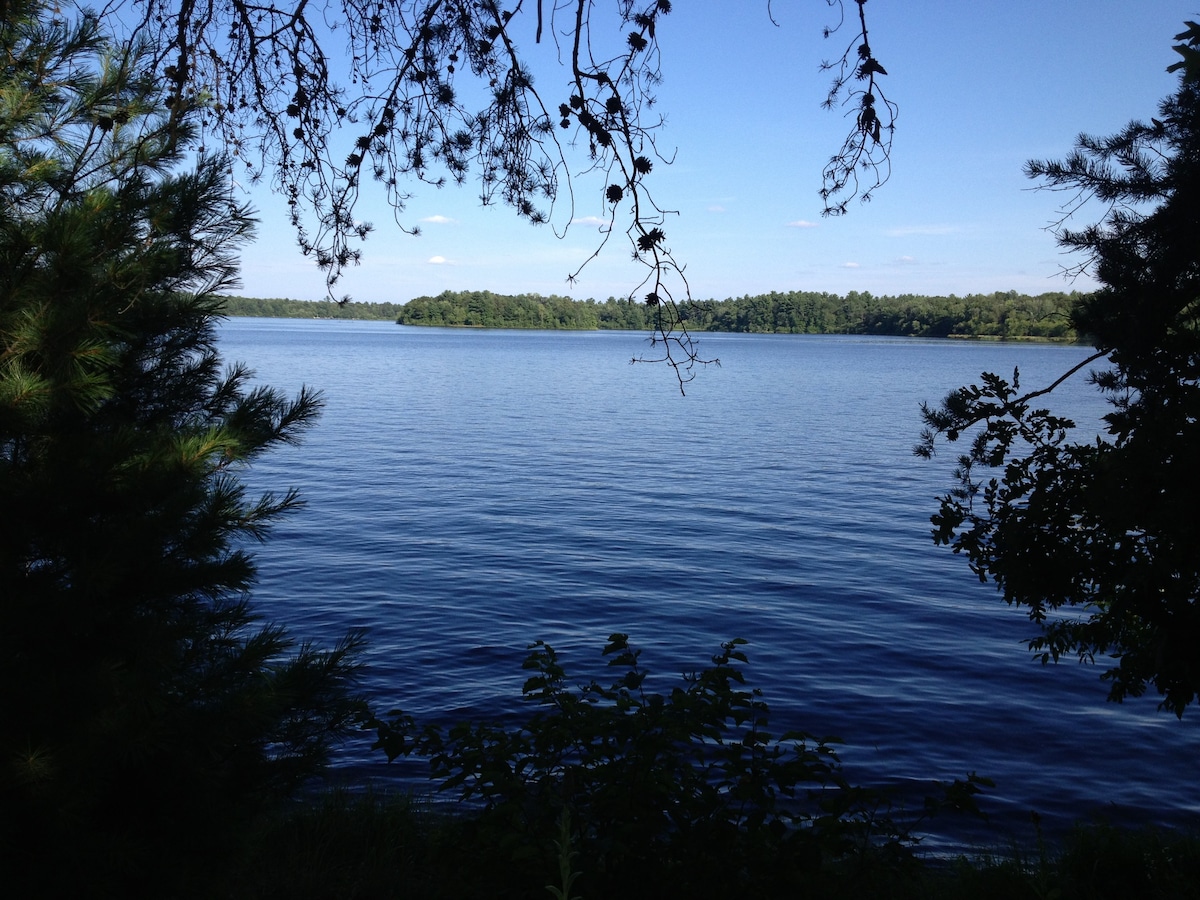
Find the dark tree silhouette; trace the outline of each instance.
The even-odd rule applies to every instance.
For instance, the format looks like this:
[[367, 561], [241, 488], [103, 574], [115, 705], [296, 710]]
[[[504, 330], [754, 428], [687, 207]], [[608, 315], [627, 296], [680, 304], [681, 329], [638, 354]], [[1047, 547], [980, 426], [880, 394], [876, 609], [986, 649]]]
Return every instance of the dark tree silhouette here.
[[257, 621], [247, 595], [256, 571], [245, 544], [264, 536], [275, 518], [298, 504], [297, 495], [247, 497], [238, 467], [280, 443], [294, 441], [320, 407], [311, 391], [290, 400], [270, 388], [249, 385], [251, 373], [241, 365], [224, 370], [215, 345], [221, 292], [234, 284], [235, 252], [253, 230], [247, 210], [230, 199], [226, 160], [202, 155], [192, 171], [180, 171], [196, 134], [186, 108], [168, 109], [139, 52], [107, 43], [94, 16], [72, 20], [37, 2], [7, 3], [0, 31], [0, 259], [0, 759], [0, 866], [7, 890], [23, 896], [204, 896], [255, 818], [321, 769], [333, 743], [352, 728], [363, 707], [353, 694], [360, 637], [352, 634], [327, 651], [295, 643], [282, 628]]
[[[986, 373], [981, 385], [957, 389], [937, 408], [924, 408], [927, 429], [916, 452], [931, 455], [937, 435], [955, 441], [977, 425], [969, 452], [959, 458], [958, 488], [944, 498], [934, 519], [934, 539], [965, 555], [981, 580], [993, 579], [1007, 602], [1025, 607], [1041, 632], [1028, 643], [1044, 662], [1072, 654], [1088, 662], [1105, 653], [1113, 659], [1104, 674], [1112, 701], [1142, 694], [1151, 684], [1162, 697], [1160, 706], [1180, 716], [1200, 691], [1200, 518], [1200, 264], [1200, 27], [1192, 22], [1178, 38], [1180, 85], [1148, 123], [1134, 122], [1112, 138], [1080, 137], [1075, 151], [1063, 161], [1029, 162], [1027, 174], [1070, 196], [1056, 230], [1061, 245], [1084, 254], [1078, 269], [1093, 271], [1102, 288], [1076, 300], [1071, 324], [1094, 342], [1097, 352], [1069, 374], [1105, 359], [1109, 367], [1091, 374], [1093, 382], [1111, 403], [1102, 438], [1071, 442], [1072, 422], [1034, 404], [1057, 385], [1022, 394], [1017, 372], [1011, 381]], [[1067, 219], [1091, 199], [1108, 205], [1101, 222], [1077, 230], [1066, 227]], [[976, 473], [980, 469], [1000, 470], [990, 478]]]
[[[482, 204], [505, 203], [531, 223], [571, 222], [576, 175], [599, 173], [609, 218], [596, 253], [617, 233], [623, 233], [646, 274], [629, 294], [655, 308], [655, 340], [684, 383], [699, 360], [677, 310], [690, 296], [684, 270], [670, 252], [665, 226], [669, 214], [647, 187], [654, 168], [672, 158], [656, 141], [661, 120], [654, 92], [662, 77], [660, 44], [672, 6], [670, 0], [339, 0], [329, 4], [240, 0], [115, 0], [110, 8], [158, 47], [154, 67], [181, 104], [203, 97], [208, 128], [253, 178], [268, 177], [289, 203], [302, 250], [324, 270], [331, 293], [345, 267], [357, 263], [370, 226], [355, 218], [356, 203], [367, 184], [385, 194], [400, 225], [412, 181], [437, 185], [477, 178]], [[842, 214], [853, 195], [867, 196], [886, 179], [896, 107], [885, 98], [878, 79], [886, 73], [868, 43], [864, 0], [854, 0], [856, 28], [839, 59], [823, 66], [835, 75], [826, 106], [852, 108], [849, 136], [822, 173], [826, 214]], [[544, 57], [554, 50], [545, 86], [535, 86], [534, 67], [526, 60], [530, 35]]]

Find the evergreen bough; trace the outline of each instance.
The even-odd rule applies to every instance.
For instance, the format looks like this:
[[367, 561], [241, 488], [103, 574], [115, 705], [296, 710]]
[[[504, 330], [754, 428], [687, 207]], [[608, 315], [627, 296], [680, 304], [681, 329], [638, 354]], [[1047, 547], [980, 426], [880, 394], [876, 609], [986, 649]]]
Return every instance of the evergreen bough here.
[[294, 642], [282, 627], [257, 622], [247, 595], [256, 571], [245, 546], [300, 501], [295, 492], [251, 498], [238, 478], [239, 467], [281, 442], [293, 442], [319, 411], [320, 398], [305, 389], [293, 399], [251, 383], [248, 368], [222, 365], [215, 342], [221, 292], [235, 283], [235, 251], [252, 235], [253, 218], [230, 197], [228, 162], [197, 150], [190, 105], [167, 105], [146, 72], [144, 51], [106, 40], [96, 17], [72, 19], [37, 1], [8, 3], [0, 27], [0, 391], [0, 871], [14, 896], [208, 893], [254, 818], [320, 770], [331, 746], [362, 714], [354, 689], [360, 635], [349, 635], [327, 651]]

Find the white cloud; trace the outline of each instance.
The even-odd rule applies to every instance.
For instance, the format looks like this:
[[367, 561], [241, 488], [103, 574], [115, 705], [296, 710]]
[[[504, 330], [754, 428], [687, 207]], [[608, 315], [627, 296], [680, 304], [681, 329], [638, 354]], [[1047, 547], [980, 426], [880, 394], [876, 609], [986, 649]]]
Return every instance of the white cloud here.
[[811, 222], [806, 220], [795, 220], [797, 221], [788, 222], [786, 227], [793, 228], [800, 228], [805, 229], [818, 227], [818, 223]]
[[584, 216], [572, 219], [570, 224], [588, 227], [600, 227], [610, 225], [610, 220], [596, 216]]
[[457, 220], [443, 215], [433, 215], [420, 219], [420, 222], [434, 224], [457, 224]]
[[714, 213], [724, 213], [727, 209], [723, 206], [718, 204], [714, 204], [707, 207], [707, 211]]
[[895, 261], [898, 265], [907, 265], [916, 264], [917, 261], [915, 257], [907, 255], [898, 257]]
[[847, 262], [842, 264], [842, 268], [855, 269], [860, 268], [860, 264], [856, 262]]
[[439, 265], [451, 265], [452, 263], [446, 258], [439, 255], [435, 255], [427, 260], [428, 264]]

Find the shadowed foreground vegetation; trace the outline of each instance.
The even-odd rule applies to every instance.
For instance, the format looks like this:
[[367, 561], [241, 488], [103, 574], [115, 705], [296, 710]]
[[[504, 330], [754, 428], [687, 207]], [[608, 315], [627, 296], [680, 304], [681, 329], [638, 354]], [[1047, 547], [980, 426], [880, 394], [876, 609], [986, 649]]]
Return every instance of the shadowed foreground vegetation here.
[[[903, 295], [879, 297], [854, 291], [843, 296], [824, 292], [789, 291], [685, 304], [678, 309], [679, 321], [690, 330], [753, 333], [840, 334], [1007, 339], [1076, 340], [1076, 334], [1069, 322], [1069, 311], [1082, 294], [1057, 292], [1031, 296], [1012, 291], [958, 296]], [[435, 297], [417, 297], [402, 305], [387, 303], [344, 303], [234, 297], [225, 300], [228, 315], [312, 318], [395, 319], [399, 325], [568, 330], [610, 329], [652, 331], [657, 327], [655, 306], [611, 297], [603, 302], [533, 294], [503, 295], [485, 291], [445, 291]]]
[[694, 894], [689, 886], [642, 873], [646, 880], [623, 881], [612, 893], [596, 888], [593, 873], [584, 870], [565, 894], [555, 871], [545, 872], [542, 881], [527, 882], [522, 864], [477, 841], [472, 820], [445, 812], [435, 805], [403, 795], [331, 793], [263, 826], [239, 886], [239, 896], [269, 900], [400, 898], [574, 898], [596, 900], [613, 897], [701, 898], [736, 895], [757, 898], [873, 898], [901, 900], [1112, 900], [1185, 900], [1200, 897], [1200, 841], [1195, 837], [1152, 831], [1127, 832], [1100, 825], [1078, 827], [1058, 849], [1013, 846], [975, 855], [923, 861], [900, 861], [881, 855], [864, 857], [814, 873], [795, 870], [787, 882], [773, 889], [759, 884], [752, 873], [748, 884], [735, 885], [732, 870]]
[[237, 888], [252, 898], [577, 898], [846, 898], [1200, 898], [1200, 840], [1187, 835], [1122, 831], [1099, 824], [1075, 829], [1061, 846], [1047, 848], [1034, 816], [1027, 833], [1005, 848], [954, 857], [923, 853], [920, 834], [936, 816], [944, 833], [955, 815], [982, 816], [977, 800], [990, 781], [976, 777], [928, 785], [929, 796], [915, 809], [906, 809], [884, 793], [857, 788], [844, 780], [833, 740], [793, 732], [776, 737], [768, 731], [769, 710], [759, 691], [745, 685], [743, 641], [725, 642], [709, 668], [689, 675], [668, 692], [656, 693], [625, 635], [615, 634], [605, 649], [612, 683], [573, 687], [554, 650], [540, 641], [531, 646], [523, 695], [534, 711], [520, 722], [418, 726], [400, 710], [372, 723], [389, 758], [411, 754], [427, 759], [438, 791], [430, 796], [335, 790], [281, 812], [258, 831]]

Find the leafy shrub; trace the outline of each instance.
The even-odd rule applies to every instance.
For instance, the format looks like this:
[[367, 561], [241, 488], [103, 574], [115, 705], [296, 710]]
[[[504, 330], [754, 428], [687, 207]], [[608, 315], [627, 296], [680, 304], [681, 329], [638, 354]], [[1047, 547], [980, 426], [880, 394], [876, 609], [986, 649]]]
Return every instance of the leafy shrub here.
[[[563, 887], [550, 890], [565, 895], [580, 872], [579, 888], [598, 896], [654, 894], [667, 885], [674, 895], [702, 897], [737, 889], [777, 889], [800, 879], [809, 880], [828, 863], [880, 852], [907, 859], [917, 840], [888, 817], [882, 797], [847, 784], [832, 741], [793, 731], [775, 737], [768, 729], [769, 710], [758, 689], [746, 687], [742, 639], [723, 643], [710, 668], [687, 675], [665, 695], [648, 691], [639, 651], [620, 633], [611, 635], [604, 652], [615, 675], [608, 686], [594, 680], [573, 690], [555, 649], [541, 641], [531, 645], [522, 697], [537, 708], [522, 725], [464, 722], [447, 728], [420, 728], [399, 710], [371, 723], [389, 760], [412, 753], [430, 759], [431, 777], [478, 812], [462, 819], [460, 840], [474, 848], [476, 865], [489, 871], [509, 870], [508, 884], [542, 884], [555, 871]], [[948, 789], [947, 800], [969, 805], [982, 780], [973, 777]]]

